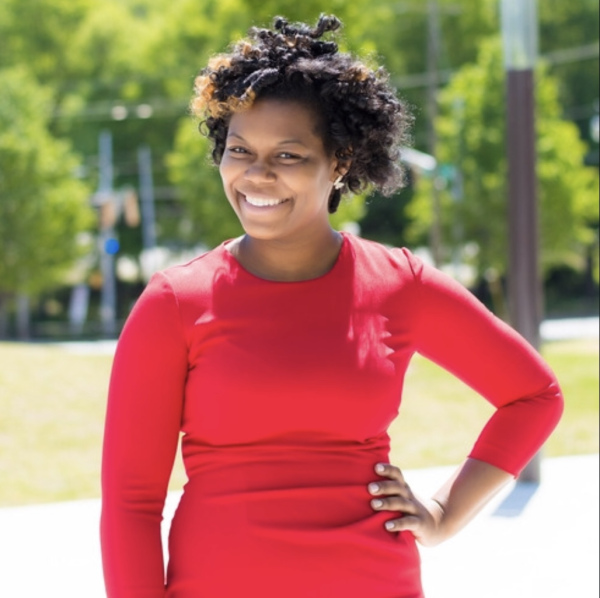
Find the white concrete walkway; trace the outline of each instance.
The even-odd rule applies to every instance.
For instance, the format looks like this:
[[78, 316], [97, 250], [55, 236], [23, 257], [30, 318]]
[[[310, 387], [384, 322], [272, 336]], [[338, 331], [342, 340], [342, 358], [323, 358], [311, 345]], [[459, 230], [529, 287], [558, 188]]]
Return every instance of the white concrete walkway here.
[[[428, 598], [599, 598], [599, 557], [598, 544], [599, 470], [598, 455], [543, 460], [540, 487], [520, 485], [503, 493], [460, 535], [440, 547], [422, 550], [424, 582]], [[0, 596], [8, 598], [104, 598], [98, 535], [99, 500], [0, 509]], [[417, 492], [426, 492], [440, 484], [450, 471], [447, 467], [405, 472], [408, 479]], [[178, 493], [170, 494], [166, 510], [165, 533], [178, 499]], [[259, 598], [261, 593], [250, 590], [245, 598]]]

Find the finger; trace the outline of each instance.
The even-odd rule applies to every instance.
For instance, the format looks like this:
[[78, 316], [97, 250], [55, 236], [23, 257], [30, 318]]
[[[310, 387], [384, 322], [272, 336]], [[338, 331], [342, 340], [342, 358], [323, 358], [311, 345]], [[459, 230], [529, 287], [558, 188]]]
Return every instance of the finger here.
[[399, 495], [408, 498], [412, 498], [412, 493], [408, 485], [405, 482], [395, 481], [383, 481], [370, 483], [368, 486], [369, 493], [375, 496], [395, 495]]
[[398, 511], [407, 514], [418, 514], [418, 506], [410, 499], [396, 495], [388, 498], [376, 498], [371, 501], [371, 507], [377, 511]]
[[401, 470], [397, 467], [390, 464], [382, 463], [378, 463], [375, 467], [375, 471], [378, 475], [399, 481], [400, 482], [405, 483], [404, 477]]
[[419, 517], [412, 515], [408, 515], [401, 518], [389, 520], [385, 522], [384, 526], [386, 530], [392, 533], [397, 532], [406, 531], [410, 531], [414, 532], [418, 530], [421, 524]]

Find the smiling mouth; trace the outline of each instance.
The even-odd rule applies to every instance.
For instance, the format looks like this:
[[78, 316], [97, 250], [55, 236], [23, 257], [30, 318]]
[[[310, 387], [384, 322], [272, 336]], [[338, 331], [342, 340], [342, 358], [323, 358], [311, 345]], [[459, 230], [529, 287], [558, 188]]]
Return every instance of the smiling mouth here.
[[288, 199], [273, 199], [261, 198], [243, 195], [244, 200], [251, 205], [255, 207], [273, 207], [284, 203], [288, 201]]

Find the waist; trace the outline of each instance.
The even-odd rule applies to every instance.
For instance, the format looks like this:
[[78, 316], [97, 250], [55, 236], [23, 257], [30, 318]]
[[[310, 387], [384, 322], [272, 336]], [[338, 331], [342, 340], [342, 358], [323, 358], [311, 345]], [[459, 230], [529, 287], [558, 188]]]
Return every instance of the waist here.
[[[352, 451], [325, 455], [320, 451], [288, 451], [272, 454], [264, 452], [259, 460], [255, 450], [244, 456], [235, 451], [235, 460], [231, 453], [197, 464], [184, 492], [171, 528], [170, 543], [169, 585], [177, 596], [179, 588], [196, 588], [190, 580], [198, 580], [197, 591], [188, 593], [190, 597], [199, 595], [233, 597], [247, 594], [250, 588], [267, 597], [278, 596], [285, 585], [289, 598], [354, 597], [375, 596], [383, 598], [421, 598], [418, 555], [412, 534], [391, 534], [383, 528], [390, 512], [373, 512], [366, 484], [378, 478], [373, 469], [376, 463], [387, 458], [387, 452]], [[236, 563], [236, 575], [231, 576], [230, 563]]]
[[377, 463], [387, 461], [389, 453], [389, 440], [387, 436], [374, 442], [358, 444], [342, 443], [335, 445], [308, 445], [262, 444], [242, 446], [213, 447], [192, 443], [183, 444], [184, 463], [189, 480], [188, 485], [201, 486], [206, 497], [227, 494], [293, 490], [300, 487], [305, 488], [310, 487], [363, 486], [377, 478], [374, 468]]

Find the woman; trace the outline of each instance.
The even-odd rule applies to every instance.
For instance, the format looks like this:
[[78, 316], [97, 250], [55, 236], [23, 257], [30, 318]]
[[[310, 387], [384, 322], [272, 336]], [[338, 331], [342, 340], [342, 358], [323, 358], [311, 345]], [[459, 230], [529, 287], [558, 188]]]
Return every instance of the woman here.
[[[562, 412], [562, 397], [554, 376], [534, 350], [457, 284], [404, 250], [389, 248], [332, 230], [327, 214], [335, 211], [344, 192], [361, 190], [367, 183], [387, 192], [399, 186], [398, 150], [411, 120], [381, 71], [374, 72], [320, 37], [341, 25], [335, 17], [322, 17], [315, 29], [276, 19], [274, 30], [255, 30], [227, 55], [215, 56], [197, 80], [193, 108], [213, 141], [225, 193], [246, 232], [187, 264], [156, 274], [137, 303], [120, 338], [112, 374], [104, 444], [102, 536], [106, 586], [109, 597], [228, 598], [243, 596], [302, 598], [422, 598], [417, 542], [433, 546], [457, 533], [506, 482], [519, 473], [554, 428]], [[411, 357], [417, 351], [442, 365], [478, 391], [497, 408], [462, 467], [431, 499], [419, 500], [404, 481], [401, 471], [388, 463], [388, 427], [398, 412], [404, 375]], [[170, 530], [168, 567], [165, 581], [160, 531], [161, 515], [180, 431], [188, 480]]]

